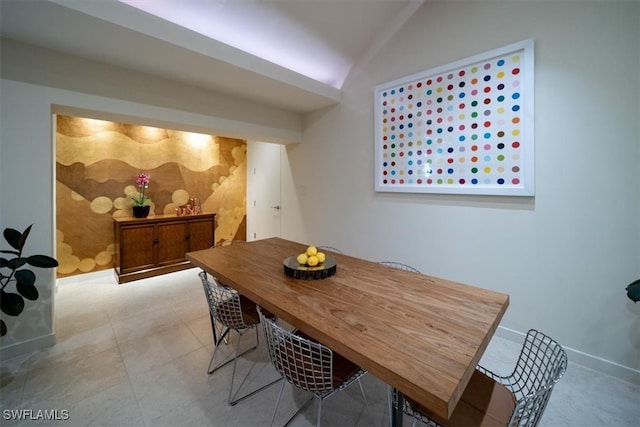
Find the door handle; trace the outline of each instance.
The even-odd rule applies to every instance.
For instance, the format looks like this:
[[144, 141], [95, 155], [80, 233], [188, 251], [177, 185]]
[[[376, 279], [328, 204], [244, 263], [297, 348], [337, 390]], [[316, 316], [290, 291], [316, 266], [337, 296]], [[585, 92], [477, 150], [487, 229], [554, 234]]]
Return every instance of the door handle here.
[[278, 205], [274, 206], [271, 206], [271, 208], [273, 208], [277, 210], [280, 210], [280, 206]]

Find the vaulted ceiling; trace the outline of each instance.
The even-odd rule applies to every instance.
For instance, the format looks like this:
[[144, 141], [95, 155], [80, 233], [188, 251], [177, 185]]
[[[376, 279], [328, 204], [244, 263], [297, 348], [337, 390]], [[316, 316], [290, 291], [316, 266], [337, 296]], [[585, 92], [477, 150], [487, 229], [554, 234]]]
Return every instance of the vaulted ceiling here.
[[349, 73], [366, 63], [426, 0], [112, 0], [90, 1], [50, 0], [1, 0], [0, 5], [0, 28], [2, 37], [97, 61], [159, 76], [296, 112], [312, 111], [340, 101], [342, 85]]

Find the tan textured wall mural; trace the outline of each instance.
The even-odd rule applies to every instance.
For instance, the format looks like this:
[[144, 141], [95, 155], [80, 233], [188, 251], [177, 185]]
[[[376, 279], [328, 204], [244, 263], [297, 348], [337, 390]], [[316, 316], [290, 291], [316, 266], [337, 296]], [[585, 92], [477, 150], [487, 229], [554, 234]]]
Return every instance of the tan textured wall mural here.
[[202, 213], [216, 213], [215, 241], [246, 240], [246, 141], [235, 139], [173, 130], [58, 115], [57, 119], [56, 144], [57, 258], [59, 262], [58, 277], [62, 277], [113, 268], [114, 254], [113, 217], [132, 217], [133, 196], [138, 195], [136, 181], [140, 173], [150, 174], [150, 183], [146, 193], [150, 198], [151, 215], [175, 215], [178, 207], [187, 203], [191, 197], [201, 199]]

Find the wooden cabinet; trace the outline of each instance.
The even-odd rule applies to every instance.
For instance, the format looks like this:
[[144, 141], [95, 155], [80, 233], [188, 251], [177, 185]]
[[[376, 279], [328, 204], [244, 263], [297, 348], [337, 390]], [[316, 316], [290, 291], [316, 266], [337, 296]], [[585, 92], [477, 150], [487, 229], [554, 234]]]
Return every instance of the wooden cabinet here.
[[131, 218], [114, 218], [115, 263], [114, 268], [118, 284], [194, 267], [191, 263], [185, 259], [186, 252], [195, 251], [211, 247], [214, 243], [215, 214], [202, 214], [189, 216], [161, 215], [143, 219]]

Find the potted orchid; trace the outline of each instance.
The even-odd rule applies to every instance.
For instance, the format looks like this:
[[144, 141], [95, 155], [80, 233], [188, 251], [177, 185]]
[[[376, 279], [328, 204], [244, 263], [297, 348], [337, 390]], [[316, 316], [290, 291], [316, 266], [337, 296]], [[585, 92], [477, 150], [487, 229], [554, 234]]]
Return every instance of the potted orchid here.
[[138, 197], [131, 197], [134, 203], [133, 208], [133, 212], [135, 217], [139, 218], [143, 218], [147, 217], [149, 213], [150, 207], [147, 203], [150, 199], [146, 194], [146, 189], [148, 188], [150, 180], [150, 175], [146, 173], [141, 173], [138, 177], [136, 181], [138, 188]]

